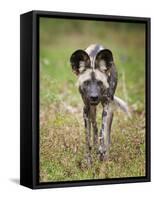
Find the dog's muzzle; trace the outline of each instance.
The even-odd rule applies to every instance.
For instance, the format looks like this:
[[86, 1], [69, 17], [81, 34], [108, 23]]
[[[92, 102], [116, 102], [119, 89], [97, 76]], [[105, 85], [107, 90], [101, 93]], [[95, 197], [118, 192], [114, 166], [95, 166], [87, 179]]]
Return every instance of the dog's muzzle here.
[[99, 101], [99, 97], [97, 96], [90, 96], [90, 104], [93, 105], [98, 105]]

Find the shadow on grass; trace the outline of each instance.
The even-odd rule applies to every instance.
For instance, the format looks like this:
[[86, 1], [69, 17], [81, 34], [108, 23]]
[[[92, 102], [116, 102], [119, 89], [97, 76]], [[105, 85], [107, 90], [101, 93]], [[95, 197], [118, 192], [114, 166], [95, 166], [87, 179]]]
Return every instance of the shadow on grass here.
[[19, 185], [20, 185], [20, 179], [16, 178], [10, 178], [9, 180], [13, 183]]

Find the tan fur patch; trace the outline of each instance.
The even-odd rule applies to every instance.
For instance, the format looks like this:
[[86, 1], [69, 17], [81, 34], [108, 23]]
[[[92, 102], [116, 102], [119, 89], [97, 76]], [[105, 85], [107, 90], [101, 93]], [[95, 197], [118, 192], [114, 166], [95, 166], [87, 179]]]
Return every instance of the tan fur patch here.
[[94, 70], [96, 78], [96, 79], [102, 81], [105, 87], [108, 88], [109, 88], [109, 85], [107, 81], [107, 75], [106, 74], [102, 72], [97, 69]]
[[80, 74], [77, 82], [77, 86], [79, 86], [83, 84], [83, 82], [85, 82], [87, 80], [91, 79], [91, 75], [92, 69], [87, 69], [85, 72]]
[[100, 60], [99, 64], [101, 72], [102, 71], [103, 72], [107, 69], [106, 64], [104, 60]]
[[84, 61], [80, 61], [79, 64], [79, 71], [80, 73], [84, 71], [85, 69], [85, 62]]
[[107, 81], [107, 76], [106, 74], [102, 72], [97, 69], [87, 69], [85, 72], [80, 74], [77, 82], [77, 86], [81, 86], [84, 82], [91, 79], [91, 72], [93, 71], [95, 74], [96, 79], [100, 81], [102, 81], [103, 85], [107, 88], [109, 87], [109, 85]]
[[[89, 46], [85, 51], [90, 55], [93, 50], [98, 46], [98, 44], [93, 44]], [[98, 51], [102, 50], [103, 48], [103, 47], [99, 45], [101, 47], [99, 47]]]

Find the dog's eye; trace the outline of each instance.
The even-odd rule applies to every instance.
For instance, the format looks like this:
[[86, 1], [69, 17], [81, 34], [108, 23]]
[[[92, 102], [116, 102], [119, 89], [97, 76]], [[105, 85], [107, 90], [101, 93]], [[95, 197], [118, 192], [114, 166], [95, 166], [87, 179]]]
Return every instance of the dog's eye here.
[[88, 80], [83, 82], [85, 83], [83, 84], [87, 85], [91, 82]]
[[102, 81], [99, 81], [98, 79], [97, 83], [98, 85], [102, 85]]

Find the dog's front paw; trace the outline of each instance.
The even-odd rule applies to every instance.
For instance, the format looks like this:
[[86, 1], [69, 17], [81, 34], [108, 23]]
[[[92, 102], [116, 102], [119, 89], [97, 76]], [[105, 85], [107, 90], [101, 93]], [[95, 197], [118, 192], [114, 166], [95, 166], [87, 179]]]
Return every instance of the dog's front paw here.
[[91, 155], [87, 155], [86, 158], [88, 168], [89, 167], [93, 166], [92, 165], [92, 159]]
[[108, 160], [108, 153], [106, 148], [104, 144], [103, 148], [101, 145], [99, 148], [99, 155], [100, 161], [104, 161]]

